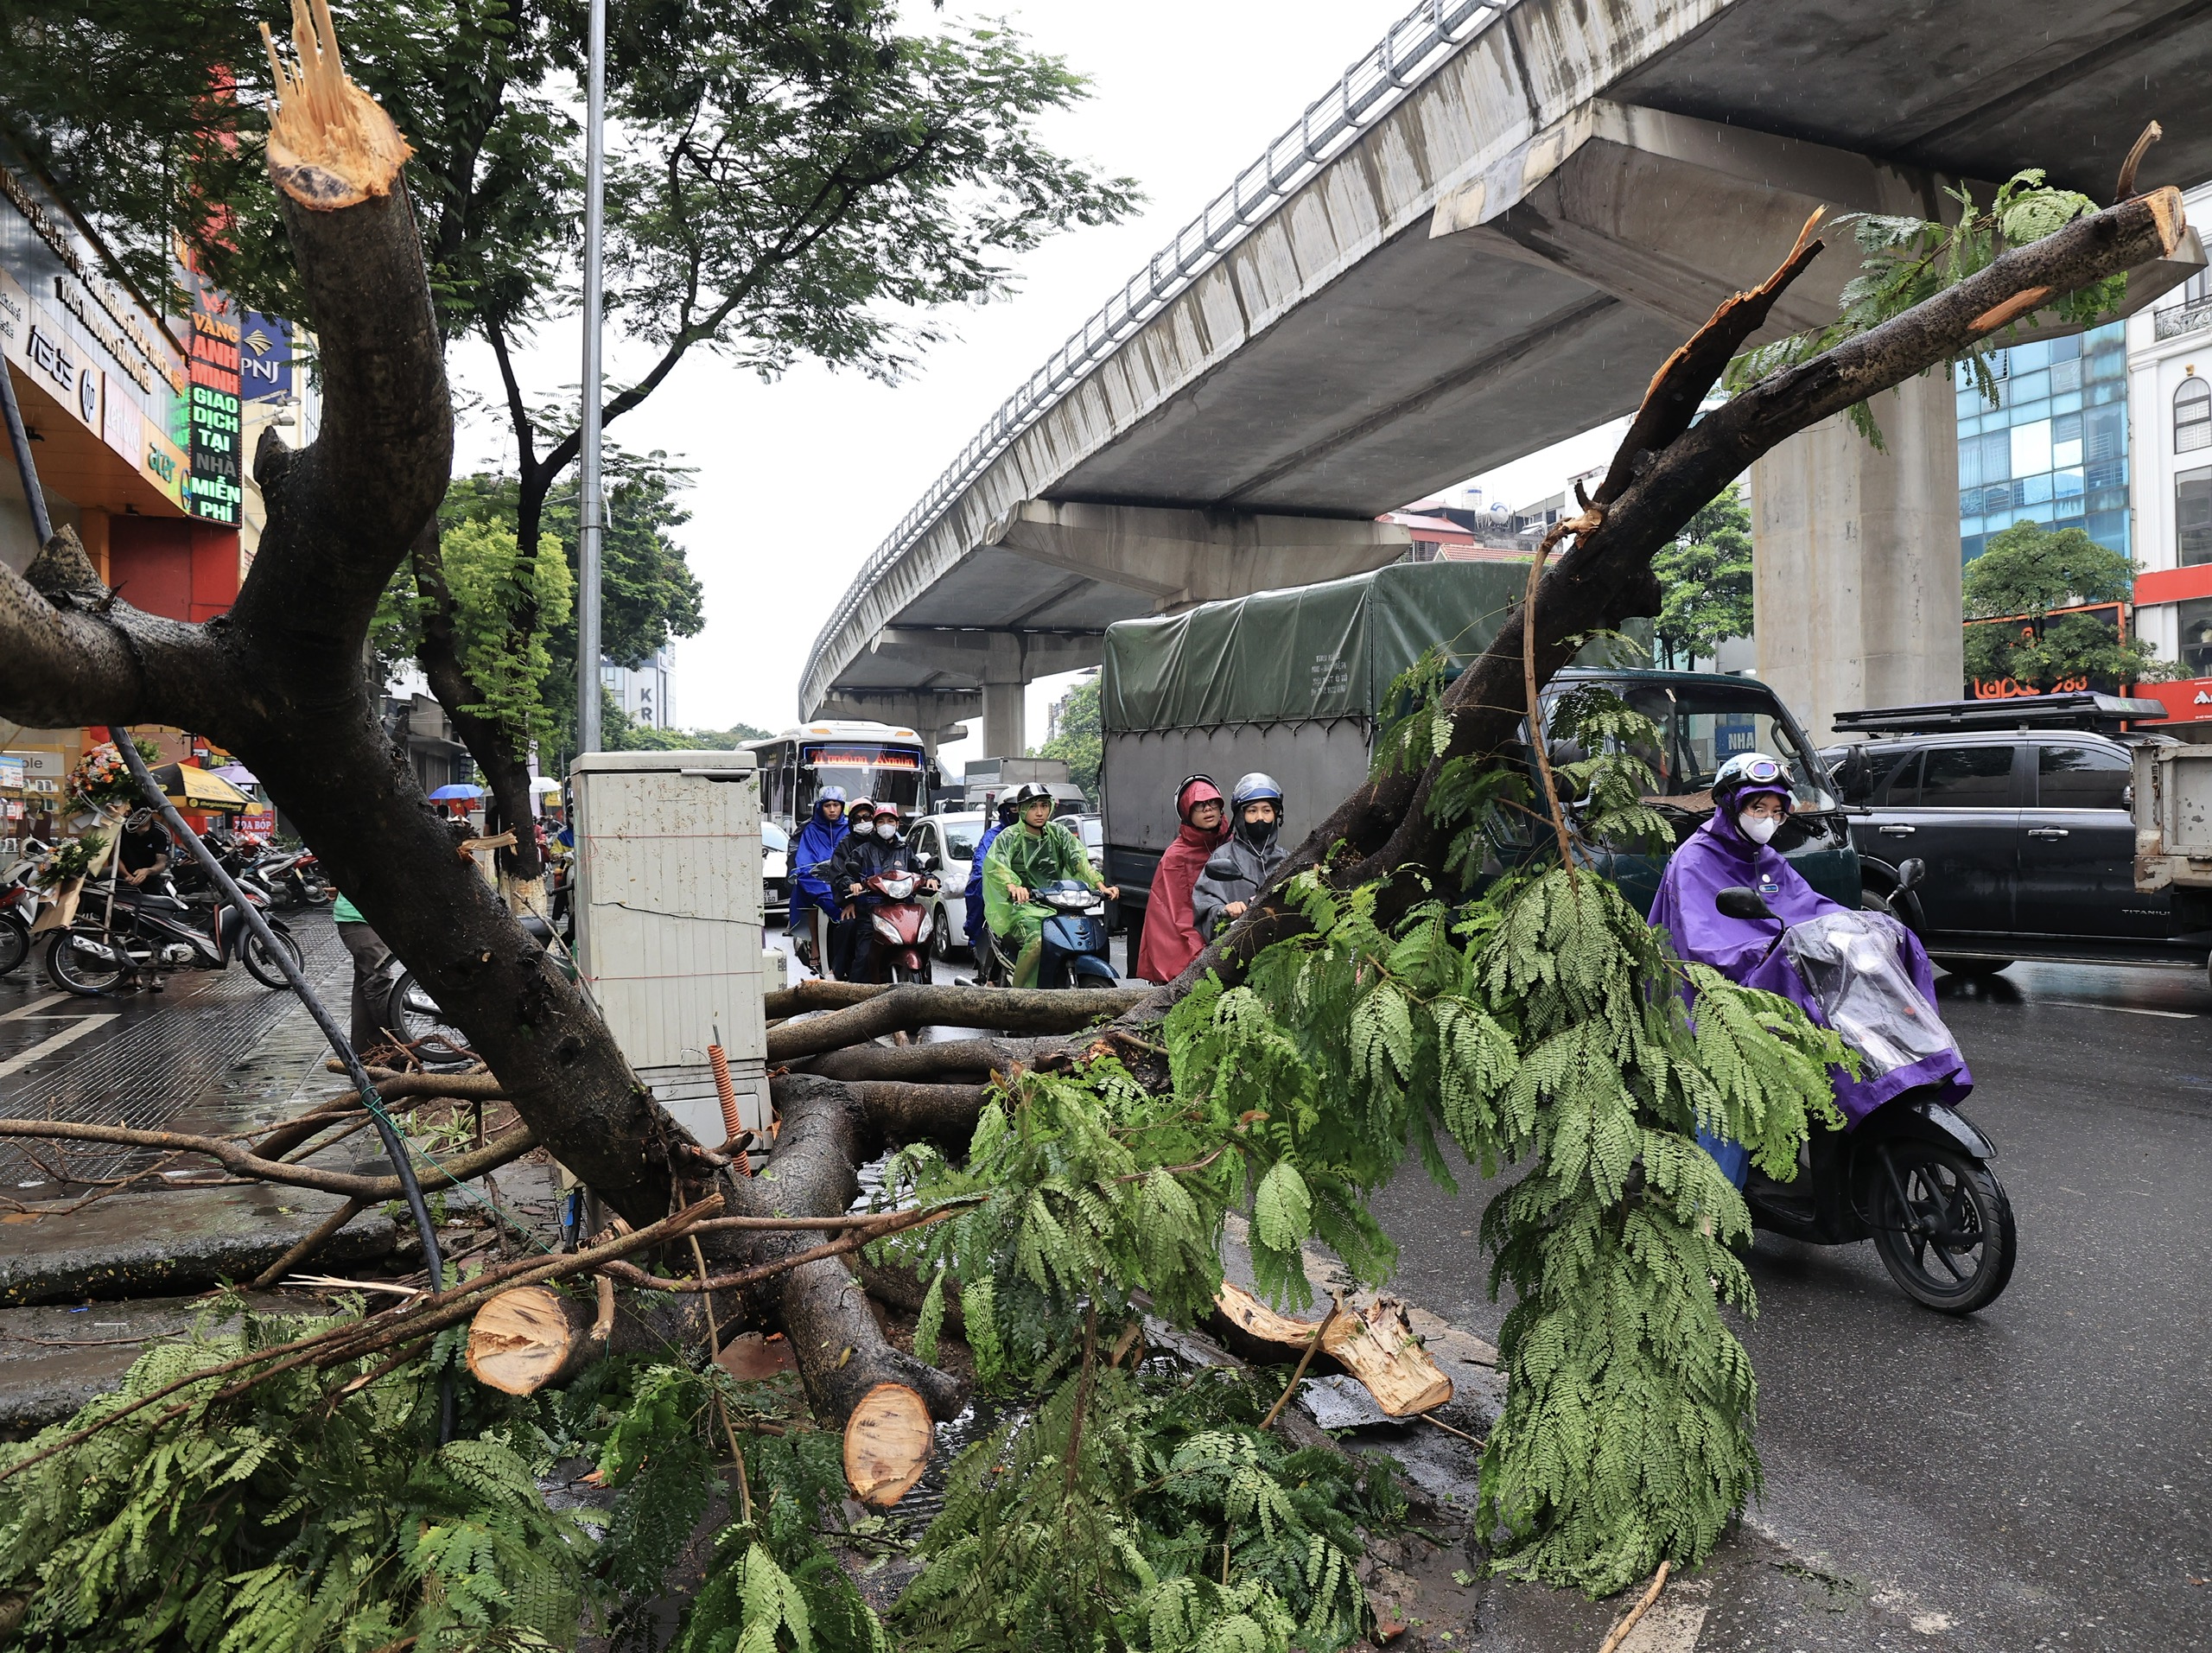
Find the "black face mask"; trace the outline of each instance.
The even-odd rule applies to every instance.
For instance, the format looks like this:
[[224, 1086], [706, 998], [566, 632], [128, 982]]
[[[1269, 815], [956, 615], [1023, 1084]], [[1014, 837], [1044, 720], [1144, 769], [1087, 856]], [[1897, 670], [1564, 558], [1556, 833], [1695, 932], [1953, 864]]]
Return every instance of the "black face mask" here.
[[1279, 830], [1280, 820], [1256, 822], [1245, 819], [1240, 811], [1235, 830], [1238, 837], [1255, 848], [1264, 849], [1274, 842]]

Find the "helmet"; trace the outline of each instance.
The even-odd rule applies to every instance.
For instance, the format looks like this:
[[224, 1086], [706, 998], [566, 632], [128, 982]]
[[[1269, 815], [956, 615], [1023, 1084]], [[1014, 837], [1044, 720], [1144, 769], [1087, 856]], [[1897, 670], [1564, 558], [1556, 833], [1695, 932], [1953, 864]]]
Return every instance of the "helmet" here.
[[875, 806], [873, 813], [879, 822], [887, 819], [893, 822], [899, 820], [901, 812], [895, 802], [887, 801]]
[[1016, 817], [1018, 811], [1013, 794], [1009, 792], [999, 797], [995, 803], [998, 821], [1002, 825], [1010, 825]]
[[1030, 804], [1040, 800], [1052, 802], [1052, 794], [1049, 786], [1041, 782], [1029, 781], [1022, 784], [1014, 794], [1013, 801], [1017, 812], [1025, 811]]
[[848, 819], [855, 819], [863, 814], [872, 816], [875, 811], [876, 806], [871, 799], [864, 797], [853, 800], [847, 811]]
[[155, 819], [155, 811], [151, 807], [143, 805], [130, 811], [125, 823], [127, 830], [143, 832]]
[[1282, 812], [1285, 799], [1283, 791], [1272, 776], [1262, 772], [1252, 772], [1240, 778], [1236, 783], [1230, 796], [1232, 810], [1240, 811], [1249, 803], [1271, 799], [1277, 806], [1278, 815]]
[[1176, 797], [1176, 809], [1179, 818], [1186, 823], [1190, 820], [1192, 811], [1201, 803], [1211, 801], [1219, 804], [1223, 802], [1222, 795], [1211, 777], [1201, 773], [1187, 777], [1179, 785]]
[[1792, 792], [1792, 782], [1788, 766], [1777, 759], [1763, 753], [1745, 753], [1729, 757], [1719, 768], [1710, 789], [1717, 807], [1731, 809], [1739, 799], [1763, 792], [1777, 796], [1789, 802]]

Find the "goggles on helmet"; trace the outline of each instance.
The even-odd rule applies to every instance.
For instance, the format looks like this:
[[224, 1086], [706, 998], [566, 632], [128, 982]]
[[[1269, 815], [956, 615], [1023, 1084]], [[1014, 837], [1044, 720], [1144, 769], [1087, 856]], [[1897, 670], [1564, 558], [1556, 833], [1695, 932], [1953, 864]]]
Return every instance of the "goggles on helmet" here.
[[1715, 788], [1751, 785], [1787, 784], [1784, 766], [1774, 758], [1760, 753], [1748, 753], [1732, 757], [1726, 761], [1716, 774], [1713, 785]]

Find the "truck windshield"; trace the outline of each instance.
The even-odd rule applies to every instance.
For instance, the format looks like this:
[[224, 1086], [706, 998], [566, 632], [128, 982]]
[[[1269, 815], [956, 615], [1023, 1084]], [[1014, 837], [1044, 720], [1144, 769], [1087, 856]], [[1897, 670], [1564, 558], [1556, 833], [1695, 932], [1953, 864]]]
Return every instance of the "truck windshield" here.
[[1739, 753], [1760, 751], [1782, 760], [1790, 770], [1796, 811], [1832, 811], [1838, 804], [1826, 789], [1826, 770], [1789, 722], [1778, 715], [1770, 691], [1760, 685], [1716, 682], [1710, 684], [1626, 681], [1603, 683], [1658, 727], [1659, 748], [1638, 753], [1657, 776], [1657, 786], [1647, 800], [1694, 811], [1713, 808], [1709, 789], [1721, 763]]

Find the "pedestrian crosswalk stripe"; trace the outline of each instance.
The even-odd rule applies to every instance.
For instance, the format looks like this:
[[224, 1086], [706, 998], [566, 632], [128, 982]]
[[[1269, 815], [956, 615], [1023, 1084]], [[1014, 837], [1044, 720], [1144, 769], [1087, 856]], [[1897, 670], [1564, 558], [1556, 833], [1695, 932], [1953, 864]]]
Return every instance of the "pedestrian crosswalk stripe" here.
[[10, 1076], [47, 1055], [63, 1047], [108, 1021], [117, 1019], [119, 1013], [110, 1012], [87, 1016], [15, 1056], [0, 1062], [0, 1078]]

